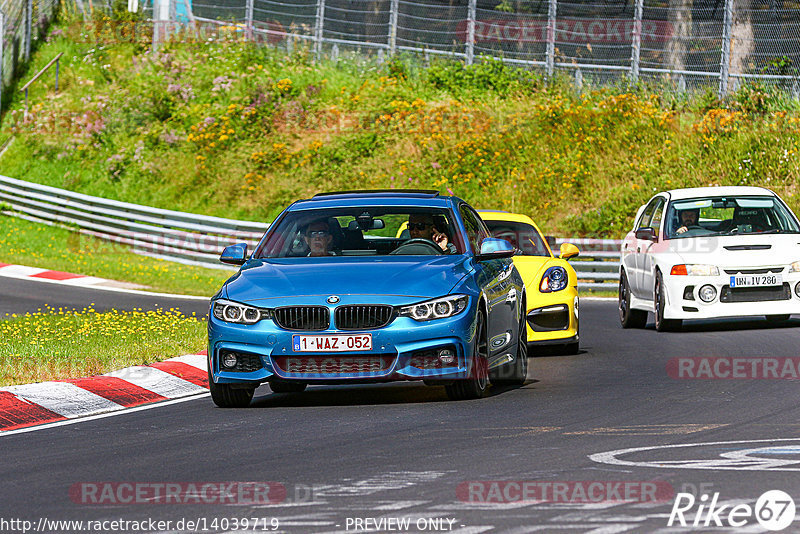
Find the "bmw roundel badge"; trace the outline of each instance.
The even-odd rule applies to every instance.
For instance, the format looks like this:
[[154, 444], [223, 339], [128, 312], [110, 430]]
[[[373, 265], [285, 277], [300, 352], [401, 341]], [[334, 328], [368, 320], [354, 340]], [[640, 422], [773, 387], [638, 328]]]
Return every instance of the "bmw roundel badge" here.
[[338, 303], [340, 299], [339, 298], [338, 296], [331, 296], [327, 298], [327, 302], [331, 304], [333, 304]]

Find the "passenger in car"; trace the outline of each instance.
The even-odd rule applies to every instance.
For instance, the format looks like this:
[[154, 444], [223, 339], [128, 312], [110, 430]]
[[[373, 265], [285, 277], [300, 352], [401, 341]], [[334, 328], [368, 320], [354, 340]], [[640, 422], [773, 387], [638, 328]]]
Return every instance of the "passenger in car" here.
[[432, 241], [440, 247], [445, 254], [451, 254], [456, 253], [456, 247], [449, 240], [447, 235], [442, 228], [437, 228], [434, 222], [434, 218], [432, 214], [409, 214], [408, 226], [409, 234], [411, 239], [426, 239]]
[[334, 251], [330, 250], [333, 239], [328, 222], [324, 220], [320, 220], [310, 223], [306, 228], [303, 236], [310, 251], [307, 256], [324, 256], [337, 255]]

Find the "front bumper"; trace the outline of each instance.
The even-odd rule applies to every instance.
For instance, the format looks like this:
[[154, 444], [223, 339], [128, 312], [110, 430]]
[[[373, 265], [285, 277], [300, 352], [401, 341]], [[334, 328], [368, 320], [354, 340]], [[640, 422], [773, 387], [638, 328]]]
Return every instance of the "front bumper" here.
[[[799, 295], [800, 273], [782, 274], [782, 286], [763, 286], [755, 288], [730, 288], [730, 275], [710, 276], [698, 276], [664, 275], [666, 294], [666, 305], [664, 309], [664, 317], [668, 319], [701, 319], [793, 314], [800, 314], [800, 299]], [[707, 285], [714, 287], [716, 294], [712, 301], [706, 302], [700, 299], [700, 289]]]
[[[397, 317], [387, 326], [376, 329], [357, 331], [328, 330], [299, 332], [281, 329], [271, 320], [262, 320], [252, 326], [223, 322], [211, 315], [209, 319], [209, 364], [215, 383], [240, 384], [252, 385], [278, 379], [315, 383], [343, 382], [348, 383], [405, 380], [452, 380], [468, 378], [472, 369], [473, 341], [477, 308], [475, 302], [470, 302], [467, 309], [454, 317], [420, 323], [408, 317]], [[353, 352], [298, 352], [293, 349], [292, 335], [365, 334], [372, 334], [372, 350]], [[236, 352], [246, 364], [240, 370], [224, 369], [221, 363], [221, 355], [226, 351]], [[452, 364], [446, 365], [437, 362], [440, 349], [450, 349], [456, 354]]]
[[548, 294], [536, 292], [535, 297], [526, 304], [528, 308], [526, 316], [528, 342], [539, 344], [564, 344], [578, 340], [579, 328], [579, 301], [577, 289], [571, 286], [561, 291]]

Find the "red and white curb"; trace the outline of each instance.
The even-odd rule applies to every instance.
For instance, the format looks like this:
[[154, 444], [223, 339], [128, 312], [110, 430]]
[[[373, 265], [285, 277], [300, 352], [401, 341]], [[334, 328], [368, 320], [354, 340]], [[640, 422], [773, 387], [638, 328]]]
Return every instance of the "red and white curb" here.
[[203, 296], [162, 293], [142, 290], [145, 286], [128, 282], [124, 282], [85, 275], [12, 264], [0, 263], [0, 277], [6, 277], [73, 286], [87, 288], [152, 296], [159, 296], [184, 299], [201, 300], [208, 300], [208, 297]]
[[15, 278], [30, 278], [38, 280], [56, 281], [64, 284], [82, 287], [93, 286], [101, 284], [119, 284], [119, 282], [101, 278], [71, 273], [11, 264], [0, 263], [0, 276]]
[[0, 435], [6, 432], [23, 428], [112, 412], [147, 404], [207, 393], [208, 389], [206, 356], [204, 352], [174, 358], [144, 366], [134, 366], [98, 376], [21, 385], [8, 386], [0, 388]]

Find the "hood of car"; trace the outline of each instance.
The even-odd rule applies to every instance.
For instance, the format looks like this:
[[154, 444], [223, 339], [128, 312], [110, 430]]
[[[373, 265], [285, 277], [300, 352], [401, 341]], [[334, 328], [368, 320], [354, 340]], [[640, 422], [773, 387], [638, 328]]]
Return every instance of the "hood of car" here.
[[755, 234], [753, 235], [706, 237], [699, 237], [688, 239], [674, 239], [665, 242], [668, 252], [675, 254], [686, 264], [711, 264], [720, 267], [753, 267], [787, 265], [800, 259], [800, 234]]
[[263, 306], [275, 305], [273, 301], [290, 298], [321, 295], [385, 295], [395, 297], [431, 298], [449, 294], [456, 284], [470, 271], [472, 264], [470, 256], [447, 256], [426, 258], [394, 256], [359, 258], [355, 257], [272, 259], [250, 260], [225, 286], [225, 298], [248, 304]]

